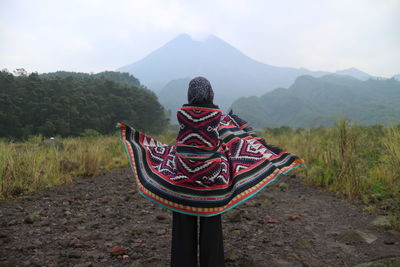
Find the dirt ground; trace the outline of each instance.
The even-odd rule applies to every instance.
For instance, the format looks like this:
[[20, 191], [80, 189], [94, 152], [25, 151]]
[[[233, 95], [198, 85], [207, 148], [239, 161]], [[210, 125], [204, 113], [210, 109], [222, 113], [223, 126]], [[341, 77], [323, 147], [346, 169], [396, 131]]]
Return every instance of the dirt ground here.
[[[130, 168], [115, 169], [96, 178], [86, 178], [75, 181], [73, 184], [45, 189], [12, 201], [0, 201], [0, 266], [164, 266], [168, 266], [170, 258], [171, 212], [147, 201], [137, 193]], [[363, 211], [362, 205], [316, 187], [304, 185], [298, 176], [286, 176], [253, 198], [223, 215], [224, 238], [226, 266], [353, 266], [360, 263], [389, 257], [400, 256], [400, 233], [370, 226], [371, 222], [379, 215]]]

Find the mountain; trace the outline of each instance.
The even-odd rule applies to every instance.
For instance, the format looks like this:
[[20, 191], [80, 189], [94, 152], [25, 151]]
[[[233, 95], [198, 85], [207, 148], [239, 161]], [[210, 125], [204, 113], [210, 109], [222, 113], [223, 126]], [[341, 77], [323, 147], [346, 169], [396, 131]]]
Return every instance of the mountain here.
[[396, 81], [400, 81], [400, 74], [396, 74], [398, 75], [395, 75], [391, 78], [398, 80]]
[[192, 78], [182, 78], [184, 79], [179, 79], [171, 81], [167, 83], [158, 95], [158, 98], [161, 105], [163, 105], [169, 114], [171, 124], [177, 124], [177, 120], [175, 112], [180, 107], [187, 102], [187, 91], [188, 85], [191, 79]]
[[299, 77], [295, 80], [294, 84], [287, 89], [279, 88], [258, 97], [243, 97], [234, 102], [232, 106], [233, 111], [258, 128], [271, 127], [278, 127], [284, 125], [295, 127], [307, 127], [332, 126], [335, 119], [344, 116], [357, 123], [369, 125], [376, 124], [383, 124], [400, 123], [400, 82], [393, 79], [370, 79], [366, 81], [362, 81], [350, 76], [332, 74], [316, 78], [308, 75]]
[[341, 70], [334, 72], [337, 74], [342, 75], [346, 75], [354, 77], [360, 80], [367, 80], [371, 78], [373, 78], [373, 76], [372, 76], [367, 73], [362, 71], [355, 68], [350, 68], [342, 70]]
[[320, 76], [326, 74], [325, 72], [315, 72], [302, 68], [297, 69], [295, 68], [277, 67], [265, 64], [252, 59], [231, 45], [215, 36], [211, 35], [204, 41], [195, 41], [188, 35], [184, 34], [177, 37], [137, 62], [125, 66], [118, 69], [118, 71], [131, 73], [149, 88], [159, 93], [159, 96], [169, 94], [165, 90], [170, 90], [173, 86], [167, 83], [173, 81], [177, 82], [184, 78], [192, 78], [196, 76], [203, 76], [210, 80], [215, 92], [215, 102], [225, 109], [236, 99], [243, 96], [259, 95], [279, 87], [286, 87], [291, 85], [298, 76], [303, 75], [307, 75]]

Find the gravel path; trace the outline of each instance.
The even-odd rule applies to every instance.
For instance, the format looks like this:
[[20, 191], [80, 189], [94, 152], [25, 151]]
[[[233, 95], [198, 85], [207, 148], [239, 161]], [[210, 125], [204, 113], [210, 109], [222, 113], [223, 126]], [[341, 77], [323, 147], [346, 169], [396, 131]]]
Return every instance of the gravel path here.
[[[37, 192], [12, 201], [0, 201], [0, 266], [168, 266], [170, 257], [171, 212], [155, 205], [142, 198], [136, 191], [130, 169], [124, 168], [110, 171], [96, 178], [86, 178], [75, 181], [72, 185], [59, 186]], [[360, 263], [388, 257], [400, 256], [400, 233], [395, 231], [387, 231], [371, 227], [370, 222], [378, 216], [362, 210], [362, 206], [354, 201], [350, 201], [339, 195], [323, 191], [319, 188], [304, 185], [299, 177], [293, 176], [280, 178], [280, 184], [273, 184], [252, 199], [223, 215], [226, 266], [353, 266]]]

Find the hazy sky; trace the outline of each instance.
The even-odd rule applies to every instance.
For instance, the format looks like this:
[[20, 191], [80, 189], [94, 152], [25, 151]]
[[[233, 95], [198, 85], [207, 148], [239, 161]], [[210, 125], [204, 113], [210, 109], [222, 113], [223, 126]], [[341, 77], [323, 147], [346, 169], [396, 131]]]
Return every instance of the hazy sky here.
[[0, 0], [0, 69], [5, 68], [11, 70], [22, 67], [31, 71], [46, 72], [60, 70], [95, 72], [106, 70], [113, 70], [124, 65], [135, 62], [181, 33], [187, 33], [196, 39], [201, 39], [209, 34], [213, 34], [228, 42], [249, 56], [259, 61], [276, 66], [303, 67], [313, 70], [333, 71], [351, 67], [355, 67], [374, 75], [389, 77], [400, 72], [400, 0], [326, 0], [236, 1], [232, 0], [220, 1], [212, 0], [208, 1], [126, 0], [117, 1], [85, 0], [69, 0], [65, 1], [49, 0], [22, 1], [14, 0]]

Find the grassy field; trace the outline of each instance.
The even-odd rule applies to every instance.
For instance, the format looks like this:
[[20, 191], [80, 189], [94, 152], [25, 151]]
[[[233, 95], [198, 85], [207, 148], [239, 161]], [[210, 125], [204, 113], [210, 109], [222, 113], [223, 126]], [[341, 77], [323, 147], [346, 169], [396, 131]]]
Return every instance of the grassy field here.
[[400, 125], [387, 128], [380, 126], [365, 126], [351, 125], [345, 120], [339, 120], [334, 128], [325, 128], [303, 129], [294, 130], [287, 127], [283, 127], [276, 129], [266, 129], [260, 133], [269, 143], [280, 146], [293, 153], [297, 154], [305, 160], [309, 168], [305, 170], [305, 181], [310, 184], [321, 186], [328, 190], [344, 194], [351, 198], [360, 198], [365, 205], [365, 209], [370, 210], [380, 209], [379, 211], [394, 215], [393, 224], [400, 229]]
[[[40, 136], [33, 137], [24, 142], [18, 142], [0, 141], [0, 199], [7, 199], [42, 188], [60, 184], [69, 183], [75, 178], [84, 176], [95, 177], [105, 170], [129, 165], [128, 160], [123, 146], [116, 133], [115, 136], [101, 136], [94, 134], [93, 136], [70, 138], [56, 138], [53, 140], [47, 139]], [[156, 136], [157, 139], [165, 143], [171, 143], [175, 140], [176, 135], [174, 130], [169, 130], [161, 136]]]
[[81, 176], [87, 176], [94, 177], [104, 170], [128, 165], [127, 164], [127, 159], [116, 136], [98, 137], [91, 137], [56, 139], [58, 141], [45, 140], [40, 136], [36, 136], [23, 143], [4, 142], [0, 142], [0, 198], [5, 199], [36, 190], [40, 188], [71, 182], [73, 178]]
[[[346, 120], [340, 120], [335, 128], [293, 129], [286, 127], [267, 129], [257, 132], [270, 143], [282, 147], [286, 150], [297, 154], [305, 160], [309, 168], [304, 171], [305, 182], [320, 186], [332, 191], [344, 194], [351, 198], [358, 198], [362, 200], [366, 209], [371, 210], [377, 209], [395, 215], [393, 224], [399, 227], [400, 207], [400, 126], [395, 126], [388, 128], [381, 126], [364, 126], [350, 125]], [[34, 137], [23, 143], [0, 141], [0, 199], [7, 199], [45, 187], [71, 182], [75, 177], [84, 176], [95, 177], [103, 171], [109, 169], [128, 165], [127, 158], [122, 144], [116, 136], [92, 136], [76, 138], [56, 139], [56, 142], [47, 140], [40, 136]], [[176, 136], [176, 129], [170, 129], [164, 135], [155, 137], [165, 143], [173, 143]]]

